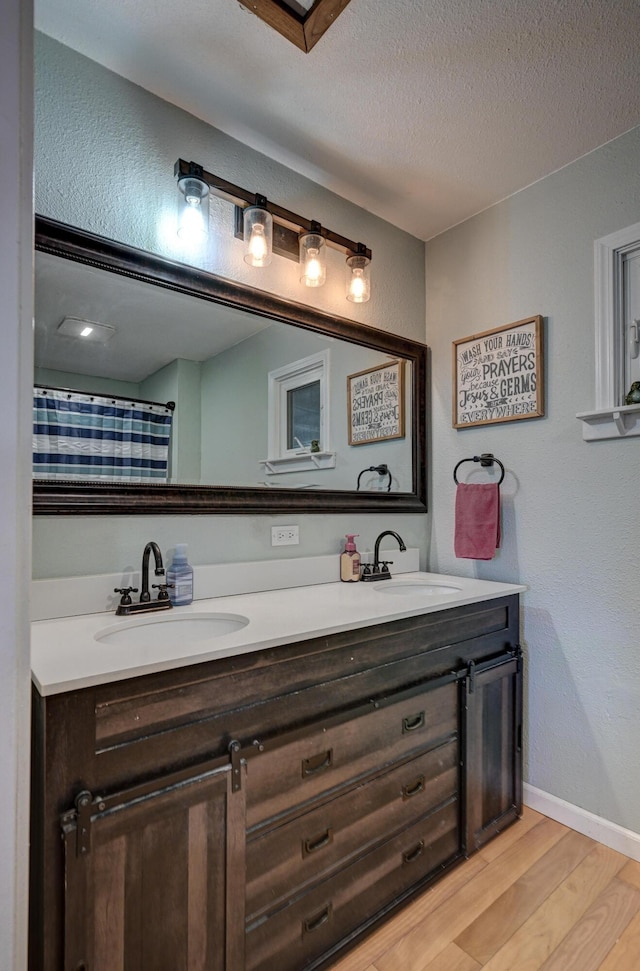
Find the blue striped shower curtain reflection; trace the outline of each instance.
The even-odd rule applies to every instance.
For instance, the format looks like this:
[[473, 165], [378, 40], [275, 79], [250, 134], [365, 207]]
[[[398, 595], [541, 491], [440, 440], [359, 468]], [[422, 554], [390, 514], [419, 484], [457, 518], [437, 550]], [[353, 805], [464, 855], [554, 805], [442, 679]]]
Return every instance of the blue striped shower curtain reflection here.
[[33, 475], [37, 478], [106, 480], [133, 483], [166, 483], [168, 479], [169, 447], [173, 411], [172, 404], [154, 403], [52, 388], [34, 387]]

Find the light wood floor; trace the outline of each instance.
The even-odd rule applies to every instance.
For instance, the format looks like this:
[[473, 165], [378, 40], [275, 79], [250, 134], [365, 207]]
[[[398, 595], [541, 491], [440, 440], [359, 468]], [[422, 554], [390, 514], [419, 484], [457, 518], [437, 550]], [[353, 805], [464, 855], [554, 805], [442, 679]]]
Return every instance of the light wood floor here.
[[522, 819], [401, 911], [332, 967], [333, 971], [546, 971], [640, 971], [640, 864], [527, 808]]

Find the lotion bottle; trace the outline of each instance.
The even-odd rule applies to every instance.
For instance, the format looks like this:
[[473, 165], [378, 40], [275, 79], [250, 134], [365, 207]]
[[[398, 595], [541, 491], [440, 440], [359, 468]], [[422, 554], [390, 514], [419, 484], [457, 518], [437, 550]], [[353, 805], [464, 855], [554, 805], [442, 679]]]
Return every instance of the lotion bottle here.
[[354, 582], [360, 580], [360, 555], [356, 548], [354, 540], [358, 534], [346, 534], [346, 542], [344, 550], [340, 557], [340, 579], [345, 582]]
[[170, 600], [174, 606], [187, 605], [193, 601], [193, 570], [187, 559], [187, 548], [185, 544], [176, 544], [174, 556], [166, 575]]

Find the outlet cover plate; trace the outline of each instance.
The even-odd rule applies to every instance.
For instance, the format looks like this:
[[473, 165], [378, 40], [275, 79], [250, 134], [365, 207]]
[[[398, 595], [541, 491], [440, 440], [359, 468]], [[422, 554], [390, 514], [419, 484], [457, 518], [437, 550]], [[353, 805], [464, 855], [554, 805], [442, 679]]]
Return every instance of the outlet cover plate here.
[[299, 529], [297, 524], [292, 525], [272, 526], [271, 531], [271, 543], [272, 547], [277, 546], [299, 545]]

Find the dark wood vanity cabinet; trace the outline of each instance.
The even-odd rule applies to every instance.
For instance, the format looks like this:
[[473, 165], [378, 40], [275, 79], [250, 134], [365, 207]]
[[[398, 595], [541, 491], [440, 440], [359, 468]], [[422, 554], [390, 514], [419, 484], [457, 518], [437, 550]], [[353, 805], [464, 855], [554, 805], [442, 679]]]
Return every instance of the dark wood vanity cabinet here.
[[34, 732], [30, 971], [180, 971], [299, 971], [329, 967], [345, 947], [516, 818], [521, 812], [521, 660], [518, 645], [518, 596], [510, 596], [271, 649], [44, 698], [34, 693]]

